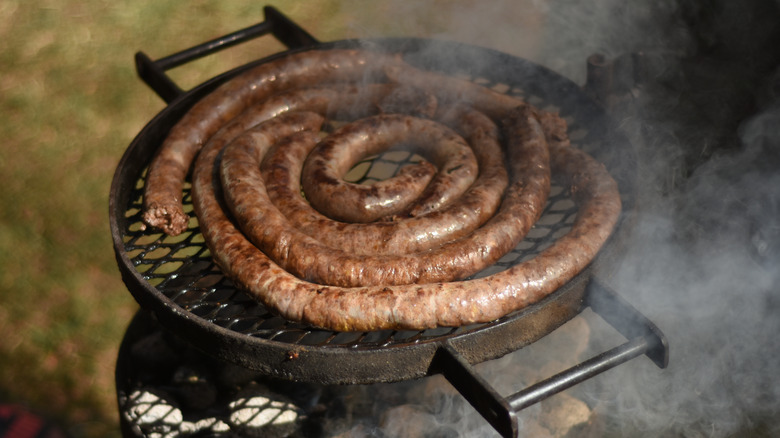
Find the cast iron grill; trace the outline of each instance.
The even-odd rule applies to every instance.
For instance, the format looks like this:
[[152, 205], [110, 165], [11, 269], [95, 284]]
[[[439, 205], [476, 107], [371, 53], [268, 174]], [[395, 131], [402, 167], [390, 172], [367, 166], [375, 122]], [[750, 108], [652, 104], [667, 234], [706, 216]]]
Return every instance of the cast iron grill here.
[[[350, 40], [321, 43], [269, 6], [265, 22], [153, 62], [143, 52], [136, 55], [138, 73], [169, 105], [146, 126], [129, 147], [118, 166], [111, 189], [110, 216], [116, 256], [124, 280], [136, 300], [166, 327], [209, 355], [277, 378], [324, 384], [358, 384], [401, 381], [441, 372], [505, 437], [517, 434], [515, 411], [643, 353], [663, 368], [667, 360], [666, 340], [652, 323], [593, 279], [603, 272], [608, 275], [610, 263], [619, 256], [621, 236], [630, 226], [634, 170], [633, 151], [624, 138], [612, 129], [608, 116], [573, 83], [540, 66], [500, 52], [456, 43], [409, 38]], [[170, 129], [193, 104], [223, 82], [256, 65], [296, 51], [364, 47], [400, 53], [412, 65], [467, 79], [507, 94], [517, 96], [542, 109], [556, 111], [567, 121], [573, 146], [584, 149], [606, 165], [619, 184], [626, 212], [615, 234], [592, 264], [567, 284], [538, 303], [490, 323], [419, 331], [333, 332], [282, 319], [233, 286], [212, 261], [194, 217], [183, 234], [173, 237], [143, 227], [140, 218], [146, 166]], [[589, 306], [628, 338], [629, 342], [506, 400], [471, 370], [470, 365], [499, 357], [536, 341], [564, 323]], [[236, 43], [270, 33], [292, 49], [224, 73], [185, 93], [165, 75], [164, 71]], [[504, 269], [536, 254], [568, 230], [577, 212], [568, 192], [555, 184], [542, 218], [517, 248], [478, 276]], [[415, 158], [388, 154], [366, 161], [354, 179], [358, 181], [390, 175]], [[190, 187], [186, 184], [183, 195], [186, 213], [192, 214]]]

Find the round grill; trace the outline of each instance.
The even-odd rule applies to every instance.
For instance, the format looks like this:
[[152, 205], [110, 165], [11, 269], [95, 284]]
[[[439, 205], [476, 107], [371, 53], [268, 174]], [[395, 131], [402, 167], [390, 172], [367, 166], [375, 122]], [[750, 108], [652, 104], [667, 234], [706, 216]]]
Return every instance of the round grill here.
[[[131, 144], [117, 169], [111, 192], [110, 216], [116, 255], [127, 286], [142, 306], [152, 311], [165, 326], [190, 341], [197, 347], [214, 356], [278, 377], [323, 383], [371, 383], [403, 380], [428, 375], [435, 350], [444, 342], [454, 346], [472, 363], [493, 359], [530, 343], [558, 327], [579, 312], [587, 281], [598, 266], [608, 262], [616, 247], [614, 236], [591, 266], [543, 301], [491, 323], [420, 331], [332, 332], [292, 322], [275, 315], [231, 283], [213, 262], [194, 218], [185, 232], [175, 238], [142, 226], [141, 215], [146, 166], [171, 127], [195, 103], [220, 83], [259, 63], [290, 53], [285, 52], [223, 74], [182, 95], [152, 120]], [[544, 110], [557, 111], [568, 122], [572, 146], [582, 148], [605, 164], [621, 187], [625, 209], [631, 209], [631, 153], [622, 140], [610, 134], [607, 117], [573, 83], [533, 63], [495, 51], [456, 43], [415, 39], [347, 40], [322, 44], [318, 48], [358, 47], [368, 45], [402, 53], [409, 64], [465, 78], [507, 94], [517, 96]], [[577, 210], [566, 189], [554, 182], [544, 214], [520, 244], [497, 263], [475, 276], [489, 275], [534, 256], [569, 230]], [[397, 150], [358, 163], [348, 177], [360, 182], [387, 178], [418, 157]], [[185, 211], [193, 217], [190, 187], [186, 184], [183, 195]]]

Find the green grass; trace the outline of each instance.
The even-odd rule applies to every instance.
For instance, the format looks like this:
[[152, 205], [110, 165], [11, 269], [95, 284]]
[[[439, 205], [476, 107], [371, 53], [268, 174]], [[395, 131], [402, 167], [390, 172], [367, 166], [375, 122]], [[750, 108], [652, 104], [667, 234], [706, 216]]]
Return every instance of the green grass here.
[[[136, 76], [132, 56], [140, 49], [155, 59], [263, 20], [262, 2], [225, 2], [220, 0], [132, 2], [113, 2], [97, 0], [24, 2], [19, 0], [4, 0], [0, 5], [0, 184], [0, 333], [0, 401], [20, 402], [57, 418], [76, 436], [99, 437], [119, 436], [113, 375], [118, 346], [137, 305], [122, 283], [114, 259], [108, 223], [108, 196], [111, 178], [122, 153], [142, 127], [165, 106]], [[313, 2], [270, 1], [323, 41], [366, 35], [410, 34], [430, 17], [418, 16], [406, 23], [385, 22], [381, 3], [325, 0]], [[185, 89], [232, 67], [282, 49], [270, 36], [171, 71], [170, 75]], [[360, 27], [343, 25], [365, 19]], [[426, 25], [430, 33], [439, 28]]]

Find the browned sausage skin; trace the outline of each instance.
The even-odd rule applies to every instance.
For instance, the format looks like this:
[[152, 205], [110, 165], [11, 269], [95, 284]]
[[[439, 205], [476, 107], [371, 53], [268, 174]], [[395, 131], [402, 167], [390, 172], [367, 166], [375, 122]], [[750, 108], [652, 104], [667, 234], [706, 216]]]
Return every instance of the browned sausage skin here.
[[334, 50], [320, 51], [314, 50], [289, 55], [260, 65], [230, 80], [196, 103], [171, 130], [149, 167], [145, 186], [143, 219], [146, 224], [159, 228], [170, 235], [177, 235], [187, 228], [188, 218], [183, 210], [181, 197], [184, 181], [196, 155], [203, 145], [224, 125], [248, 108], [274, 93], [291, 88], [312, 86], [323, 83], [345, 81], [361, 81], [383, 75], [384, 66], [397, 62], [395, 58], [370, 51], [356, 50]]
[[[325, 288], [309, 291], [308, 302], [298, 304], [303, 307], [303, 318], [313, 324], [343, 330], [370, 330], [378, 327], [391, 328], [420, 329], [441, 326], [458, 326], [471, 323], [491, 321], [539, 300], [571, 279], [589, 263], [610, 235], [621, 211], [620, 200], [616, 185], [602, 165], [577, 149], [556, 147], [552, 153], [555, 170], [573, 187], [579, 187], [579, 194], [575, 199], [579, 207], [578, 216], [570, 232], [556, 241], [553, 245], [532, 259], [488, 277], [468, 281], [429, 284], [406, 288], [394, 286], [382, 288], [352, 290]], [[280, 278], [276, 286], [286, 285], [305, 290], [301, 283]]]
[[[312, 150], [304, 163], [301, 178], [301, 184], [308, 200], [317, 210], [329, 217], [346, 222], [370, 222], [386, 216], [399, 213], [415, 200], [422, 197], [418, 202], [436, 210], [464, 193], [477, 177], [478, 165], [472, 150], [463, 138], [445, 126], [430, 120], [398, 114], [391, 114], [364, 118], [346, 125], [327, 137]], [[417, 188], [408, 181], [399, 182], [395, 177], [369, 185], [349, 183], [341, 179], [360, 159], [377, 154], [399, 144], [423, 156], [436, 165], [440, 170], [430, 185]]]
[[303, 281], [282, 269], [254, 246], [227, 220], [208, 222], [209, 231], [204, 233], [221, 266], [239, 285], [286, 318], [334, 330], [349, 331], [388, 329], [421, 329], [439, 326], [453, 326], [493, 320], [537, 301], [567, 282], [587, 265], [608, 238], [620, 214], [621, 206], [617, 186], [604, 167], [580, 150], [558, 145], [553, 148], [551, 160], [555, 171], [576, 194], [575, 200], [579, 208], [577, 218], [570, 231], [537, 256], [502, 272], [474, 280], [398, 286], [377, 286], [346, 288], [320, 285]]
[[[302, 279], [323, 284], [350, 287], [368, 285], [392, 285], [446, 281], [467, 277], [489, 266], [519, 243], [542, 212], [550, 185], [549, 156], [543, 131], [530, 110], [521, 106], [506, 123], [509, 139], [507, 148], [511, 167], [511, 184], [497, 214], [473, 233], [424, 252], [393, 255], [359, 255], [331, 248], [295, 229], [271, 202], [259, 169], [264, 154], [254, 147], [252, 136], [243, 135], [224, 149], [221, 165], [222, 186], [227, 204], [246, 235], [276, 263]], [[314, 136], [297, 136], [293, 141], [317, 142]]]
[[496, 120], [503, 118], [512, 109], [523, 103], [521, 99], [492, 90], [466, 80], [445, 75], [431, 71], [422, 70], [405, 63], [393, 63], [385, 66], [385, 72], [391, 81], [427, 91], [436, 95], [440, 106], [449, 103], [460, 103], [468, 105]]
[[[200, 152], [194, 167], [192, 179], [193, 205], [203, 235], [207, 243], [219, 237], [230, 235], [237, 232], [232, 220], [227, 216], [227, 210], [222, 201], [222, 193], [218, 178], [218, 169], [215, 164], [224, 144], [233, 138], [234, 130], [227, 127], [215, 135], [203, 148]], [[304, 130], [317, 131], [324, 121], [323, 117], [314, 113], [303, 113], [293, 112], [286, 113], [257, 125], [253, 128], [251, 133], [253, 140], [256, 144], [264, 144], [269, 147], [280, 139]], [[210, 246], [217, 264], [224, 267], [227, 262], [217, 247]], [[253, 118], [253, 113], [248, 113], [241, 117], [237, 118], [233, 126], [240, 126]]]
[[313, 208], [300, 193], [300, 177], [302, 165], [309, 152], [305, 142], [289, 143], [282, 147], [273, 148], [264, 161], [262, 171], [269, 197], [274, 204], [293, 226], [309, 236], [315, 237], [325, 245], [356, 254], [400, 254], [423, 251], [468, 234], [492, 217], [500, 204], [508, 182], [503, 151], [499, 141], [499, 130], [495, 123], [480, 113], [466, 106], [457, 106], [446, 110], [439, 116], [439, 120], [459, 130], [472, 148], [478, 162], [478, 178], [465, 194], [453, 203], [440, 210], [428, 211], [422, 210], [423, 205], [415, 205], [421, 210], [413, 217], [398, 216], [393, 222], [357, 223], [347, 223], [332, 221]]
[[[203, 235], [217, 264], [237, 285], [286, 318], [334, 330], [420, 329], [490, 321], [539, 300], [571, 279], [591, 261], [610, 234], [622, 209], [617, 187], [602, 164], [568, 145], [563, 120], [523, 105], [520, 101], [466, 81], [414, 69], [392, 57], [360, 51], [334, 51], [292, 54], [231, 80], [201, 101], [176, 125], [148, 171], [144, 221], [173, 235], [186, 228], [188, 219], [181, 210], [181, 186], [196, 154], [197, 160], [193, 169], [193, 203]], [[473, 233], [461, 236], [439, 247], [414, 254], [363, 256], [351, 254], [352, 260], [338, 253], [329, 266], [309, 267], [313, 258], [319, 258], [318, 247], [329, 247], [286, 225], [262, 222], [282, 231], [281, 237], [268, 238], [302, 249], [282, 255], [300, 267], [290, 269], [304, 278], [313, 278], [311, 271], [327, 281], [328, 270], [344, 269], [351, 280], [336, 279], [335, 286], [308, 282], [284, 270], [248, 240], [235, 224], [256, 223], [257, 215], [240, 218], [257, 205], [241, 204], [251, 197], [219, 181], [215, 170], [230, 167], [231, 157], [219, 164], [219, 157], [226, 145], [225, 158], [244, 148], [242, 153], [262, 157], [275, 144], [317, 142], [316, 132], [323, 121], [322, 115], [290, 112], [308, 107], [328, 116], [336, 114], [333, 106], [324, 102], [323, 93], [290, 104], [277, 99], [290, 89], [362, 79], [366, 76], [391, 80], [408, 88], [431, 90], [436, 101], [426, 100], [411, 112], [451, 125], [473, 145], [471, 137], [490, 139], [489, 128], [468, 134], [454, 126], [462, 122], [447, 122], [443, 112], [455, 102], [467, 103], [494, 120], [502, 119], [512, 110], [509, 121], [503, 125], [503, 135], [510, 143], [507, 150], [511, 184], [497, 214]], [[477, 264], [506, 250], [501, 246], [511, 241], [510, 250], [540, 215], [549, 185], [548, 164], [539, 164], [542, 156], [551, 163], [554, 174], [568, 185], [579, 208], [572, 230], [537, 256], [496, 274], [474, 280], [450, 281], [468, 275], [468, 267], [478, 270]], [[357, 105], [356, 115], [404, 111], [418, 98], [394, 92], [383, 91]], [[436, 216], [459, 204], [453, 203], [441, 209], [404, 211], [417, 217], [400, 220], [398, 224]], [[367, 274], [391, 259], [409, 263]], [[229, 217], [222, 199], [223, 185], [236, 219]], [[395, 280], [385, 281], [393, 269], [403, 271]], [[544, 153], [523, 151], [524, 147], [533, 148], [543, 145]], [[413, 259], [427, 259], [434, 263], [426, 268]], [[246, 173], [227, 178], [234, 182], [248, 177]], [[264, 212], [279, 213], [274, 206]]]

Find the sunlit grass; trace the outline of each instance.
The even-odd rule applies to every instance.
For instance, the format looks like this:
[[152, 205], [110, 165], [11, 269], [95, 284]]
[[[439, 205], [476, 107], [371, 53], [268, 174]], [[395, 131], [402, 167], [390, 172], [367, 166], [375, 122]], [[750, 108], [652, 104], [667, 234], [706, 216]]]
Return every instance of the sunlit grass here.
[[[136, 76], [132, 56], [140, 49], [155, 59], [263, 20], [262, 2], [189, 1], [111, 2], [101, 0], [24, 2], [17, 0], [4, 0], [0, 5], [0, 184], [0, 333], [0, 400], [19, 402], [57, 418], [77, 436], [98, 437], [119, 436], [113, 375], [118, 346], [137, 305], [122, 283], [114, 259], [108, 224], [108, 193], [113, 172], [123, 152], [142, 127], [165, 106]], [[410, 28], [424, 23], [429, 32], [436, 32], [436, 23], [418, 15], [406, 23], [386, 23], [382, 4], [351, 1], [326, 0], [313, 2], [269, 1], [323, 41], [352, 37], [410, 33]], [[280, 50], [283, 46], [268, 36], [168, 72], [185, 89], [240, 64]]]

